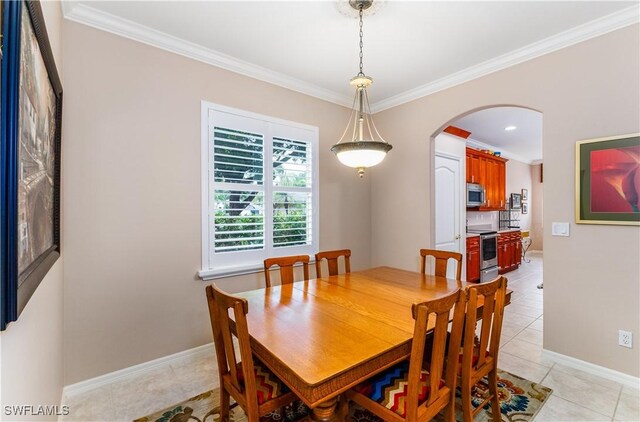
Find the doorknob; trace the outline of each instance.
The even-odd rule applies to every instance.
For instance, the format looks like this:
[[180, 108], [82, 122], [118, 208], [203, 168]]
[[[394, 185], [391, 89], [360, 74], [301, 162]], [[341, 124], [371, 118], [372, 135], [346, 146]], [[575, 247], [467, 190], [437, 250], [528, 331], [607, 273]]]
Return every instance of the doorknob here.
[[457, 240], [461, 238], [461, 235], [456, 235], [455, 239]]

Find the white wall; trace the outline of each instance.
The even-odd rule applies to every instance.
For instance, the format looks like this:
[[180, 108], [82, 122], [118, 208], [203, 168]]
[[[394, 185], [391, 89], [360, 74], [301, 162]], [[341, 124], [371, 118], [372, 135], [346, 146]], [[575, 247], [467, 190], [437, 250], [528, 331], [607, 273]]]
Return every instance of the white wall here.
[[[19, 405], [60, 405], [63, 383], [63, 255], [44, 278], [16, 322], [10, 323], [5, 331], [0, 334], [0, 392], [0, 414], [4, 414], [4, 406]], [[62, 16], [59, 2], [41, 2], [49, 37], [58, 71], [63, 78], [61, 46], [61, 32]], [[57, 416], [21, 417], [3, 415], [5, 421], [30, 420], [56, 420]]]
[[[432, 182], [432, 168], [429, 164], [433, 151], [430, 139], [442, 126], [461, 115], [480, 108], [504, 104], [529, 107], [543, 113], [545, 263], [544, 268], [545, 349], [636, 376], [640, 375], [640, 348], [628, 349], [617, 345], [617, 329], [628, 329], [638, 338], [640, 334], [640, 257], [639, 227], [591, 225], [574, 225], [574, 198], [575, 145], [578, 140], [640, 132], [640, 26], [636, 24], [379, 113], [375, 116], [377, 126], [393, 136], [394, 150], [372, 175], [372, 260], [374, 265], [388, 265], [414, 270], [418, 269], [417, 250], [431, 241], [431, 196], [425, 193]], [[549, 228], [554, 221], [571, 223], [571, 237], [551, 237]], [[387, 219], [398, 209], [411, 209], [420, 219], [395, 220], [393, 225]]]
[[[201, 268], [200, 107], [202, 100], [319, 127], [320, 199], [320, 249], [351, 248], [354, 270], [370, 265], [370, 181], [374, 168], [359, 179], [355, 170], [341, 165], [330, 150], [344, 128], [351, 110], [77, 23], [65, 21], [63, 34], [66, 75], [63, 160], [65, 260], [65, 327], [66, 385], [211, 342], [211, 333], [203, 282], [195, 276]], [[221, 287], [232, 292], [264, 286], [261, 273], [216, 280]]]

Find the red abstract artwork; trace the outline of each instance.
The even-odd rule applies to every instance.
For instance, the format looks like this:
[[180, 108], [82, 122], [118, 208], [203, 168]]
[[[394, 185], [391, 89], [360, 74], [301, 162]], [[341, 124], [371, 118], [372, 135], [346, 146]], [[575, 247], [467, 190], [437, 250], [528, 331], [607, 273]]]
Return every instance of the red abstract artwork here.
[[632, 147], [616, 148], [594, 151], [590, 152], [591, 200], [590, 207], [592, 212], [624, 213], [639, 212], [640, 182], [640, 146], [630, 146]]

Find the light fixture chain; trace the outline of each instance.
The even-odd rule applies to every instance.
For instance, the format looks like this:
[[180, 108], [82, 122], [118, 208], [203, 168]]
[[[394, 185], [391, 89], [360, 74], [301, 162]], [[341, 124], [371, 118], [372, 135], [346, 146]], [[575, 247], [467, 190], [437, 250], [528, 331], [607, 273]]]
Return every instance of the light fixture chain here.
[[359, 40], [360, 38], [359, 46], [360, 50], [359, 51], [359, 76], [364, 76], [363, 69], [363, 6], [364, 5], [360, 4], [359, 9]]

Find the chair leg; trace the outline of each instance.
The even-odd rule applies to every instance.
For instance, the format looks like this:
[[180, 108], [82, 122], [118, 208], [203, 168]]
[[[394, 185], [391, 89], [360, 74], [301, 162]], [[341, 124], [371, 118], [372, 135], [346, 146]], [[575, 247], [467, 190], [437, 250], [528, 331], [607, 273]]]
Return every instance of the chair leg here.
[[219, 422], [228, 422], [230, 414], [230, 395], [224, 387], [220, 387], [220, 417]]
[[444, 414], [444, 422], [455, 422], [455, 391], [452, 395], [451, 401], [447, 406], [445, 409]]
[[462, 394], [461, 395], [463, 418], [464, 422], [473, 422], [473, 409], [471, 397], [471, 394], [473, 386], [463, 382], [461, 389]]
[[497, 386], [497, 370], [493, 369], [488, 375], [489, 387], [491, 396], [491, 404], [494, 422], [501, 422], [501, 410], [499, 400], [499, 394]]

